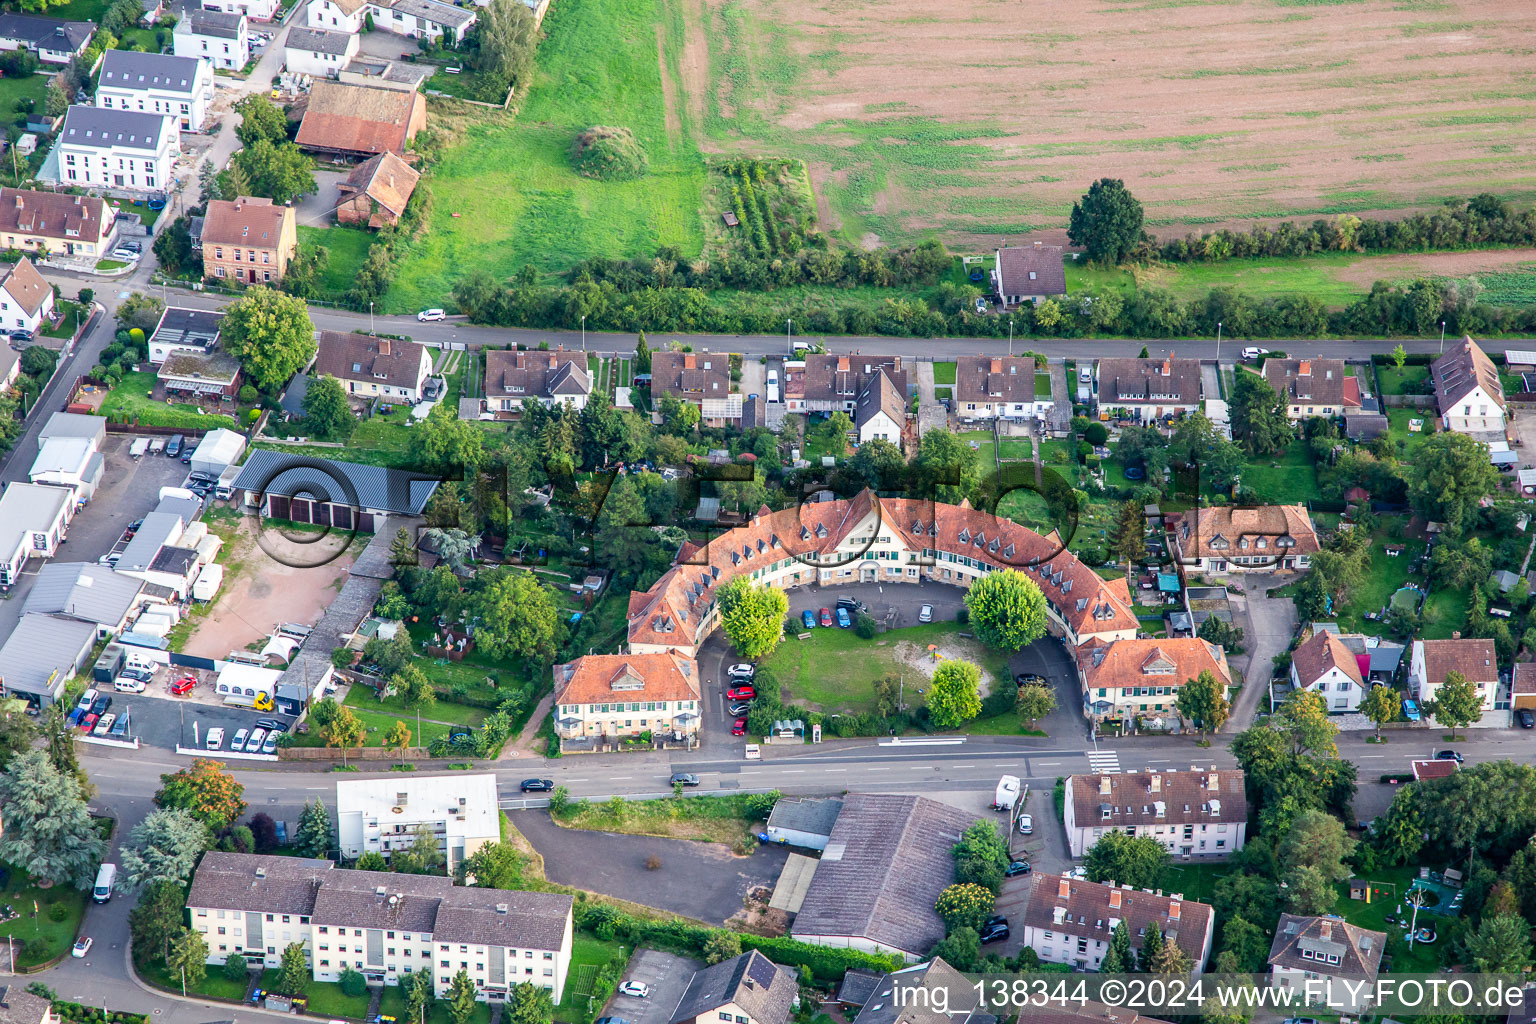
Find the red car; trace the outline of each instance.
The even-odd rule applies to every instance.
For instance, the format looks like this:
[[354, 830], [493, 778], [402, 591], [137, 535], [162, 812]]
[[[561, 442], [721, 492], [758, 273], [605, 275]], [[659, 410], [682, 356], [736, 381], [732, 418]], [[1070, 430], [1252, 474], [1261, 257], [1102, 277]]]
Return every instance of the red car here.
[[197, 681], [195, 677], [188, 676], [180, 679], [174, 684], [170, 688], [172, 694], [182, 696], [188, 694], [194, 687]]
[[751, 700], [755, 698], [755, 689], [751, 686], [740, 686], [728, 690], [726, 694], [727, 698], [733, 701], [738, 700]]
[[819, 622], [821, 627], [830, 628], [833, 624], [832, 615], [828, 608], [822, 607], [819, 612]]
[[731, 732], [732, 736], [744, 736], [746, 732], [747, 721], [747, 717], [740, 717], [734, 720]]
[[99, 718], [98, 714], [93, 712], [87, 714], [80, 719], [79, 726], [80, 731], [89, 734], [93, 729]]

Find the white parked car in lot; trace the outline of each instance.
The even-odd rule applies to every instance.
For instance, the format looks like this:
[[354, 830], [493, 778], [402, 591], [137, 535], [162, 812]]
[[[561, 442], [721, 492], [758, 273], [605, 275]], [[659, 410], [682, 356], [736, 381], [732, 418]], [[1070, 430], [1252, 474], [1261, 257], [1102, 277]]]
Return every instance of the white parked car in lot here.
[[140, 254], [126, 248], [120, 247], [111, 252], [111, 259], [132, 263], [140, 258]]
[[438, 308], [432, 308], [420, 311], [417, 316], [419, 322], [443, 321], [446, 316], [445, 310]]
[[928, 623], [932, 622], [933, 612], [933, 608], [931, 604], [923, 604], [920, 609], [918, 618], [920, 623]]
[[103, 737], [107, 735], [113, 724], [116, 720], [117, 716], [111, 712], [100, 716], [92, 731], [92, 735], [98, 737]]
[[222, 749], [225, 733], [223, 727], [214, 727], [209, 730], [205, 742], [206, 749], [211, 750], [218, 750]]
[[248, 731], [242, 728], [236, 731], [231, 740], [229, 749], [232, 751], [244, 751], [248, 735]]
[[255, 753], [260, 752], [261, 747], [266, 735], [266, 730], [258, 728], [252, 731], [243, 748], [245, 752]]
[[140, 693], [144, 691], [146, 686], [144, 681], [137, 679], [124, 676], [118, 679], [114, 685], [114, 689], [119, 692]]
[[755, 667], [749, 663], [738, 663], [729, 667], [728, 672], [729, 676], [750, 678], [755, 675]]
[[622, 994], [640, 998], [647, 998], [649, 994], [649, 988], [645, 983], [636, 981], [625, 981], [619, 986], [619, 990]]

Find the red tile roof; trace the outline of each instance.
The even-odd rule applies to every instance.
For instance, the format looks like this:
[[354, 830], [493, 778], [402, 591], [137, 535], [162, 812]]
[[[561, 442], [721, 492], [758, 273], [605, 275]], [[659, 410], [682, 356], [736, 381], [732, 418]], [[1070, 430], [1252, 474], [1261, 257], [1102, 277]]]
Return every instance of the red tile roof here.
[[672, 701], [701, 699], [697, 666], [694, 660], [670, 652], [666, 653], [585, 656], [554, 667], [555, 693], [555, 704], [587, 704], [623, 700]]

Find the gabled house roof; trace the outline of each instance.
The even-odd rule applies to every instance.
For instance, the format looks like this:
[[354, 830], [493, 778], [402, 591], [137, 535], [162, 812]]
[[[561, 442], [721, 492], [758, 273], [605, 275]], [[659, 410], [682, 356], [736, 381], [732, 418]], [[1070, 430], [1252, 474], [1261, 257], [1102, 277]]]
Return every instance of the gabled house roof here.
[[1422, 648], [1426, 682], [1434, 686], [1442, 685], [1450, 671], [1460, 672], [1469, 682], [1497, 684], [1498, 680], [1498, 661], [1493, 640], [1464, 638], [1414, 641], [1416, 648]]
[[168, 115], [73, 105], [68, 108], [59, 138], [62, 144], [103, 149], [122, 148], [154, 153], [158, 151], [168, 134], [175, 131], [173, 118]]
[[1155, 894], [1128, 886], [1116, 887], [1055, 874], [1037, 873], [1023, 915], [1026, 926], [1074, 937], [1107, 942], [1113, 934], [1116, 920], [1126, 923], [1133, 947], [1139, 949], [1149, 926], [1157, 925], [1165, 942], [1174, 942], [1196, 962], [1204, 952], [1205, 932], [1214, 912], [1211, 906], [1196, 901]]
[[[800, 396], [809, 402], [830, 403], [854, 402], [882, 372], [888, 375], [898, 391], [904, 396], [908, 393], [908, 377], [900, 356], [875, 356], [810, 353], [805, 356], [803, 371], [799, 375]], [[786, 387], [789, 380], [789, 373], [786, 369]]]
[[0, 233], [13, 233], [35, 235], [64, 242], [79, 240], [97, 241], [112, 221], [111, 209], [98, 197], [0, 187]]
[[1268, 960], [1268, 965], [1326, 975], [1376, 978], [1387, 938], [1383, 933], [1360, 928], [1334, 916], [1310, 917], [1281, 913]]
[[351, 33], [325, 30], [296, 25], [290, 29], [284, 44], [285, 50], [303, 51], [341, 56], [349, 53], [352, 48], [352, 42], [356, 37]]
[[1442, 415], [1451, 413], [1454, 406], [1480, 387], [1502, 411], [1507, 408], [1497, 368], [1482, 350], [1469, 336], [1431, 364], [1430, 371], [1439, 410]]
[[314, 373], [345, 380], [413, 389], [420, 388], [429, 364], [426, 347], [416, 342], [374, 337], [362, 334], [322, 330], [319, 334]]
[[91, 22], [70, 21], [34, 15], [6, 12], [0, 14], [0, 39], [14, 40], [38, 50], [44, 49], [65, 52], [75, 51], [88, 42], [94, 30], [94, 26]]
[[263, 197], [240, 197], [234, 201], [212, 200], [208, 203], [201, 237], [203, 244], [227, 244], [254, 248], [277, 249], [282, 244], [285, 226], [295, 215], [290, 206], [274, 204], [271, 199]]
[[23, 256], [20, 261], [0, 276], [0, 287], [30, 316], [37, 315], [44, 303], [52, 294], [52, 287], [36, 269], [28, 257]]
[[[929, 961], [877, 976], [872, 985], [864, 981], [859, 986], [863, 1006], [852, 1024], [991, 1024], [997, 1019], [985, 1011], [975, 985], [943, 959], [936, 957]], [[925, 998], [930, 993], [940, 991], [948, 993], [947, 1006], [941, 1006], [939, 1000]], [[1131, 1024], [1123, 1019], [1119, 1024]]]
[[697, 664], [693, 660], [669, 653], [590, 655], [554, 667], [555, 704], [585, 704], [635, 700], [658, 701], [699, 700], [701, 696]]
[[1350, 649], [1340, 637], [1327, 630], [1318, 630], [1293, 651], [1292, 661], [1302, 688], [1307, 689], [1335, 668], [1364, 691], [1366, 684], [1355, 652]]
[[1181, 551], [1187, 558], [1261, 556], [1278, 559], [1295, 555], [1310, 555], [1320, 549], [1315, 530], [1306, 507], [1299, 504], [1252, 507], [1216, 506], [1199, 509], [1192, 523], [1187, 513], [1178, 526], [1176, 537]]
[[263, 449], [251, 452], [234, 484], [235, 489], [282, 496], [313, 496], [315, 500], [356, 506], [361, 509], [408, 515], [418, 515], [441, 481], [400, 470], [350, 462], [295, 455]]
[[883, 370], [875, 374], [858, 397], [855, 414], [855, 424], [860, 428], [883, 412], [900, 428], [905, 424], [907, 403], [905, 393], [899, 389], [888, 373]]
[[186, 34], [207, 36], [217, 38], [239, 39], [241, 26], [248, 21], [244, 13], [215, 11], [201, 8], [191, 8], [186, 11], [176, 29]]
[[1361, 404], [1358, 378], [1346, 376], [1345, 360], [1328, 358], [1282, 359], [1268, 358], [1264, 363], [1263, 374], [1270, 386], [1290, 404], [1309, 404], [1325, 406], [1359, 408]]
[[715, 1013], [725, 1006], [734, 1005], [748, 1016], [754, 1024], [786, 1024], [798, 995], [798, 979], [793, 971], [775, 964], [756, 949], [696, 971], [670, 1018], [671, 1024], [679, 1024], [703, 1017], [716, 1021]]
[[107, 87], [140, 90], [156, 90], [182, 94], [190, 97], [196, 92], [201, 62], [198, 58], [113, 49], [105, 52], [99, 82], [100, 87]]
[[484, 387], [487, 398], [506, 398], [561, 399], [591, 394], [591, 382], [585, 357], [582, 353], [556, 349], [552, 351], [487, 349]]
[[999, 295], [1065, 295], [1066, 289], [1062, 246], [1037, 243], [1031, 246], [1002, 248], [997, 251], [996, 268]]
[[1214, 770], [1207, 771], [1133, 772], [1074, 776], [1069, 780], [1073, 796], [1073, 821], [1067, 824], [1079, 828], [1120, 828], [1140, 826], [1172, 826], [1190, 824], [1246, 823], [1248, 809], [1243, 771], [1230, 769]]
[[339, 188], [343, 195], [362, 193], [397, 216], [402, 214], [420, 179], [420, 173], [391, 151], [372, 157], [358, 165]]
[[1113, 406], [1130, 403], [1169, 404], [1192, 406], [1199, 403], [1201, 395], [1201, 373], [1199, 359], [1177, 359], [1171, 355], [1162, 359], [1106, 358], [1099, 360], [1098, 399], [1100, 406]]
[[958, 403], [996, 404], [1011, 403], [1033, 404], [1035, 398], [1035, 362], [1033, 357], [1007, 357], [957, 356], [954, 399], [960, 409], [964, 407]]
[[700, 402], [706, 399], [726, 399], [731, 391], [728, 355], [720, 353], [688, 353], [667, 351], [652, 353], [652, 394], [655, 401], [666, 395], [687, 401]]
[[1204, 671], [1210, 671], [1220, 683], [1231, 685], [1232, 677], [1224, 649], [1197, 637], [1188, 638], [1118, 639], [1106, 644], [1095, 642], [1081, 645], [1074, 652], [1082, 672], [1086, 689], [1150, 686], [1181, 686]]
[[312, 86], [296, 141], [302, 147], [331, 151], [374, 154], [387, 151], [403, 154], [409, 146], [414, 123], [424, 116], [425, 99], [414, 91], [373, 87], [318, 80]]

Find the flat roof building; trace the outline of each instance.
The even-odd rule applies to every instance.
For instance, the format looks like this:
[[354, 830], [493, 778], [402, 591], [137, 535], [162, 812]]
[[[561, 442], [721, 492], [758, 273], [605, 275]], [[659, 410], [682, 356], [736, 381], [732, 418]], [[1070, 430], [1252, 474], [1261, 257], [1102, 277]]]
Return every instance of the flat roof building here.
[[451, 775], [337, 782], [338, 836], [342, 858], [354, 859], [366, 852], [378, 852], [386, 858], [414, 844], [418, 829], [425, 827], [437, 837], [450, 876], [467, 857], [486, 844], [500, 841], [500, 810], [494, 774]]

